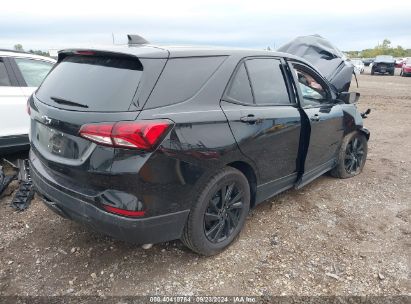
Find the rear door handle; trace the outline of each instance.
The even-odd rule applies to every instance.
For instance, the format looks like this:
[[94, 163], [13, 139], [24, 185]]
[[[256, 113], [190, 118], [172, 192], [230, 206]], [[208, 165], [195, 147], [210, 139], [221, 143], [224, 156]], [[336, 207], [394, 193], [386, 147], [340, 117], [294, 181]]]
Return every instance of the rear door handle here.
[[313, 121], [320, 121], [320, 116], [317, 114], [314, 115], [310, 118], [312, 122]]
[[251, 124], [256, 123], [260, 121], [260, 119], [256, 117], [252, 114], [249, 114], [249, 115], [241, 117], [240, 120], [241, 122]]

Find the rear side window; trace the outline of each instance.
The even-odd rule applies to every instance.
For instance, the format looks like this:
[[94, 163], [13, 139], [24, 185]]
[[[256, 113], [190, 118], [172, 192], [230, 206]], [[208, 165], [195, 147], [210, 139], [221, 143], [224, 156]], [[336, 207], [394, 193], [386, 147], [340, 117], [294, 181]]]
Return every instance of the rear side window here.
[[89, 56], [69, 56], [62, 60], [51, 72], [40, 87], [36, 93], [36, 97], [45, 103], [56, 107], [73, 110], [104, 112], [111, 112], [128, 111], [133, 100], [137, 98], [136, 94], [143, 72], [143, 67], [141, 63], [137, 58], [121, 57]]
[[29, 59], [23, 58], [15, 58], [15, 61], [18, 67], [21, 72], [26, 83], [28, 87], [37, 87], [41, 84], [43, 80], [52, 68], [53, 64], [49, 62], [38, 60]]
[[221, 65], [225, 58], [223, 55], [218, 57], [197, 57], [177, 58], [169, 59], [155, 88], [151, 95], [146, 108], [152, 108], [174, 104], [184, 101], [192, 97], [198, 92], [217, 69]]
[[276, 59], [266, 58], [262, 58], [260, 59], [252, 59], [246, 61], [247, 68], [250, 78], [256, 104], [264, 105], [281, 104], [289, 104], [290, 102], [287, 89], [281, 68], [281, 61]]
[[251, 88], [246, 69], [244, 63], [242, 63], [232, 81], [228, 89], [226, 96], [230, 99], [244, 103], [253, 104], [253, 98]]
[[7, 71], [4, 63], [1, 58], [0, 61], [0, 86], [11, 86], [11, 83], [7, 73]]

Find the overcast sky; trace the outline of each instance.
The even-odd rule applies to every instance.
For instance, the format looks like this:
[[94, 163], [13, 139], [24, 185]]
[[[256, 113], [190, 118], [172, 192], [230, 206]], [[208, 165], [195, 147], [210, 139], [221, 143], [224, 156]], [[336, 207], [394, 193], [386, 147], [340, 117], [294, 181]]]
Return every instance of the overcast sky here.
[[373, 47], [385, 38], [389, 38], [394, 46], [399, 45], [411, 49], [411, 0], [381, 0], [368, 1], [354, 0], [326, 1], [305, 0], [271, 1], [211, 0], [203, 1], [189, 0], [143, 1], [133, 0], [91, 1], [36, 1], [20, 0], [9, 1], [0, 8], [0, 48], [12, 48], [14, 44], [21, 43], [25, 49], [56, 49], [68, 47], [81, 47], [112, 43], [112, 32], [116, 43], [126, 43], [126, 34], [133, 33], [140, 34], [152, 43], [167, 44], [194, 44], [234, 46], [252, 48], [278, 47], [297, 36], [312, 34], [319, 34], [328, 39], [342, 50], [359, 50]]

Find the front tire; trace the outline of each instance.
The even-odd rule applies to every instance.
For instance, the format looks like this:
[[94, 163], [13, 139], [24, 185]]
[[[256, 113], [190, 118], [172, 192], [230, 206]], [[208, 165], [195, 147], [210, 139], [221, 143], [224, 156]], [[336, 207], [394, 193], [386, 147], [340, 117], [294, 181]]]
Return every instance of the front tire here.
[[184, 244], [193, 251], [206, 256], [214, 255], [222, 251], [231, 244], [243, 228], [250, 206], [250, 187], [247, 179], [239, 170], [230, 167], [226, 167], [209, 180], [204, 186], [191, 210], [181, 239]]
[[342, 142], [338, 156], [337, 160], [337, 164], [335, 168], [331, 171], [331, 175], [335, 177], [343, 179], [352, 177], [357, 175], [361, 173], [365, 164], [367, 155], [368, 147], [368, 143], [366, 138], [361, 132], [355, 131], [345, 136]]

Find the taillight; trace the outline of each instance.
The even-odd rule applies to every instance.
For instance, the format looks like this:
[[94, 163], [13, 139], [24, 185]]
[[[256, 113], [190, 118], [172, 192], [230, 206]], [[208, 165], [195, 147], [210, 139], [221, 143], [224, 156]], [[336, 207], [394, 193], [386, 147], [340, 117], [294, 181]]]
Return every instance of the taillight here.
[[169, 131], [173, 124], [170, 120], [143, 120], [134, 122], [129, 121], [125, 121], [113, 123], [105, 123], [87, 124], [82, 126], [79, 133], [83, 137], [99, 144], [116, 147], [147, 150], [153, 150], [155, 147], [164, 136]]
[[128, 217], [140, 217], [145, 215], [145, 211], [135, 211], [117, 208], [109, 205], [103, 205], [103, 208], [107, 211], [111, 213], [112, 213]]

